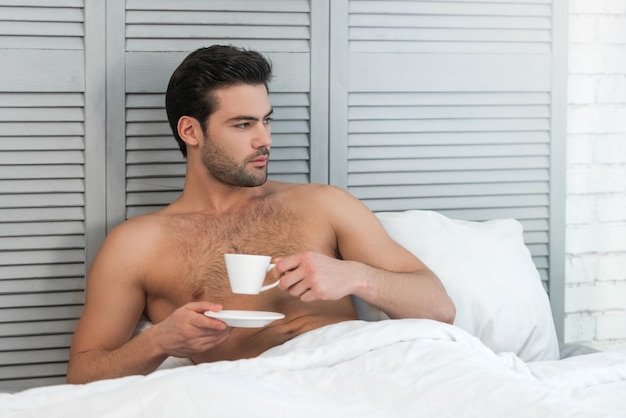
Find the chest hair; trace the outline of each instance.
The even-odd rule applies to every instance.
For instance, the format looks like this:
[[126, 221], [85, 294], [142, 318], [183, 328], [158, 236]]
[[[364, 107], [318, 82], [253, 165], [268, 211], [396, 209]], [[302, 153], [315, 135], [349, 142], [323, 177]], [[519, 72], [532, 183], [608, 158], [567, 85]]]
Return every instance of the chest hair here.
[[286, 256], [306, 249], [306, 241], [301, 223], [292, 211], [276, 200], [261, 200], [242, 209], [226, 214], [214, 215], [203, 213], [188, 214], [174, 217], [169, 224], [172, 252], [177, 259], [176, 263], [178, 275], [177, 281], [185, 284], [188, 292], [193, 295], [208, 293], [213, 298], [224, 298], [231, 295], [228, 282], [223, 255], [227, 253], [239, 253], [269, 255], [273, 257]]

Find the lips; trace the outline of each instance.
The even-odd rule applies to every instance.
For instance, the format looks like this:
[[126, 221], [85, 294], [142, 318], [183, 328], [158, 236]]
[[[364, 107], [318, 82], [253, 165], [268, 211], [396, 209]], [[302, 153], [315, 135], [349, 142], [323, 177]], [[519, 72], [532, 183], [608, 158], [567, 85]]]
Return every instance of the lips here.
[[254, 166], [258, 167], [262, 167], [266, 165], [268, 160], [268, 157], [264, 156], [260, 156], [262, 157], [258, 157], [250, 161]]

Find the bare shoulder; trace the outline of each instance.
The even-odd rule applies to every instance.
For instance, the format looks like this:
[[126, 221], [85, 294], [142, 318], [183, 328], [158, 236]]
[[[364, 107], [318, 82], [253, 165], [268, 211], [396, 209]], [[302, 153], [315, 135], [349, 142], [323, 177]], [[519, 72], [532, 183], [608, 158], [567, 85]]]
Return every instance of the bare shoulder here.
[[113, 264], [126, 272], [122, 277], [140, 276], [144, 265], [151, 262], [150, 258], [159, 242], [162, 242], [163, 226], [162, 216], [157, 214], [147, 214], [138, 216], [122, 222], [111, 230], [102, 244], [92, 267], [91, 273], [106, 272], [110, 271]]
[[346, 191], [336, 186], [313, 183], [305, 184], [281, 183], [274, 182], [273, 191], [282, 198], [293, 200], [295, 202], [299, 202], [308, 207], [313, 207], [317, 209], [321, 209], [325, 207], [331, 208], [335, 208], [337, 204], [361, 205], [360, 201]]
[[108, 237], [118, 241], [123, 241], [128, 242], [131, 244], [139, 244], [144, 241], [149, 241], [161, 232], [163, 223], [163, 216], [160, 211], [148, 214], [140, 215], [127, 220], [114, 227], [108, 235]]
[[354, 230], [356, 225], [369, 226], [376, 229], [379, 224], [378, 219], [370, 209], [356, 197], [344, 189], [335, 186], [334, 185], [312, 184], [287, 185], [282, 187], [277, 194], [299, 213], [303, 214], [307, 217], [314, 218], [319, 222], [327, 222], [338, 234], [342, 231]]

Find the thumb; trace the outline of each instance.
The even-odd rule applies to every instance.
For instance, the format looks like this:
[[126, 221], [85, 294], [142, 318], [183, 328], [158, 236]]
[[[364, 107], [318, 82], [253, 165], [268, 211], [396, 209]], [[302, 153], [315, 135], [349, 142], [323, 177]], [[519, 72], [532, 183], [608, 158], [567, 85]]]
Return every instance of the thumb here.
[[207, 301], [199, 301], [195, 302], [191, 302], [185, 305], [186, 308], [196, 312], [201, 313], [208, 311], [218, 312], [222, 310], [222, 305], [214, 303]]

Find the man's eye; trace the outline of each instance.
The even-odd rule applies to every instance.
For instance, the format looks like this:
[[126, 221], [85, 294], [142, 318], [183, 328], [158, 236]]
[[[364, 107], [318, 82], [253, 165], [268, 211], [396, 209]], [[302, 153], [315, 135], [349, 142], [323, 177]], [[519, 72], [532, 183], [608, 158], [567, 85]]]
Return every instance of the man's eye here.
[[235, 125], [235, 127], [241, 129], [245, 129], [249, 127], [251, 125], [247, 122], [243, 122], [245, 123], [242, 123]]
[[266, 118], [263, 121], [263, 122], [265, 125], [269, 125], [273, 119], [270, 117]]

